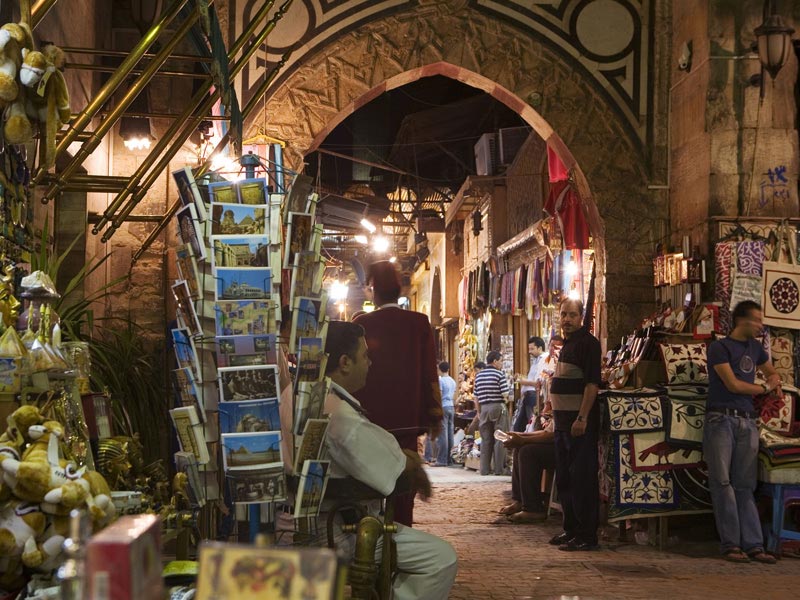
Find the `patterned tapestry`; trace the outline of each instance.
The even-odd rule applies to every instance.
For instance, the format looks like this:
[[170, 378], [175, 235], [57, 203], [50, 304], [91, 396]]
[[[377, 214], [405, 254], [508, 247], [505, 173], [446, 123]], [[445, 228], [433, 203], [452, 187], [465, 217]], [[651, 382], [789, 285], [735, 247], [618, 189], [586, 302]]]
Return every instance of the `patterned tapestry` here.
[[700, 466], [702, 462], [702, 451], [698, 449], [673, 447], [666, 441], [666, 431], [653, 431], [655, 432], [638, 433], [630, 435], [631, 453], [631, 467], [635, 472], [671, 470], [675, 468]]
[[737, 244], [736, 248], [737, 270], [737, 274], [761, 277], [763, 264], [767, 257], [767, 249], [766, 244], [762, 241], [742, 241]]
[[706, 403], [705, 398], [693, 399], [683, 399], [670, 394], [665, 412], [666, 416], [666, 440], [672, 446], [680, 448], [702, 448], [704, 423], [705, 419]]
[[722, 332], [727, 333], [730, 327], [730, 312], [729, 308], [732, 285], [734, 248], [735, 242], [722, 242], [715, 245], [715, 299], [721, 302], [720, 315], [720, 326]]
[[800, 266], [773, 262], [764, 262], [764, 284], [762, 300], [764, 324], [776, 327], [784, 327], [790, 329], [800, 329], [800, 288], [798, 284], [800, 280]]
[[772, 328], [771, 333], [770, 355], [775, 369], [781, 377], [782, 382], [786, 384], [794, 385], [795, 381], [794, 372], [794, 336], [793, 332], [787, 329]]
[[694, 383], [707, 383], [708, 379], [706, 345], [702, 343], [696, 344], [661, 344], [660, 346], [666, 369], [669, 384]]
[[790, 435], [795, 414], [795, 396], [792, 392], [784, 391], [781, 395], [773, 392], [767, 394], [754, 397], [753, 402], [756, 411], [759, 415], [757, 419], [757, 425], [762, 425], [778, 433]]
[[632, 467], [631, 460], [631, 436], [625, 435], [616, 436], [617, 474], [616, 482], [617, 486], [616, 495], [617, 504], [623, 507], [640, 507], [649, 508], [653, 507], [670, 508], [677, 506], [677, 498], [675, 492], [673, 477], [671, 471], [653, 471], [635, 472]]
[[662, 404], [662, 399], [660, 395], [611, 395], [606, 397], [610, 430], [615, 433], [624, 432], [645, 432], [663, 429], [664, 423]]

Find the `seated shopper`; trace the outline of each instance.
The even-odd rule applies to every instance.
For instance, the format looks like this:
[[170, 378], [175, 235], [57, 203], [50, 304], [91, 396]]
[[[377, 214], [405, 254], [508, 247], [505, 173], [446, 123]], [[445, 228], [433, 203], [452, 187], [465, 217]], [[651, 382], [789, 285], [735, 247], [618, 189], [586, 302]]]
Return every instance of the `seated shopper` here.
[[532, 433], [523, 433], [509, 432], [510, 439], [503, 443], [505, 447], [513, 450], [512, 491], [512, 503], [498, 511], [507, 516], [512, 523], [527, 523], [545, 520], [548, 499], [541, 489], [543, 470], [555, 470], [555, 456], [553, 422], [547, 415], [541, 416], [542, 428]]
[[[331, 391], [326, 398], [324, 411], [330, 419], [325, 442], [331, 465], [331, 477], [352, 477], [384, 495], [392, 494], [400, 475], [408, 476], [424, 497], [430, 495], [430, 486], [417, 453], [402, 450], [394, 436], [368, 420], [362, 407], [352, 394], [364, 386], [370, 364], [363, 328], [357, 324], [334, 320], [329, 326], [325, 351], [329, 354], [326, 372], [333, 382]], [[397, 553], [397, 574], [393, 582], [393, 599], [400, 600], [425, 598], [430, 600], [446, 599], [453, 584], [457, 570], [457, 557], [450, 544], [430, 534], [398, 524], [398, 531], [394, 536]], [[370, 506], [370, 514], [379, 518], [379, 512]]]

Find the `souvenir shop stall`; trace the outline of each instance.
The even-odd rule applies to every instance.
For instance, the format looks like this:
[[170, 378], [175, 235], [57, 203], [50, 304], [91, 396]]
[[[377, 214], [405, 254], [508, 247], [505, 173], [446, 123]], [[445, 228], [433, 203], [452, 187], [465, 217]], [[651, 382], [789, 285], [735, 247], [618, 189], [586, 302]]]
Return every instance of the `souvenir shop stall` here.
[[[592, 322], [596, 323], [597, 307], [593, 300], [598, 267], [595, 263], [596, 251], [602, 251], [601, 241], [591, 235], [587, 210], [569, 173], [554, 152], [548, 149], [549, 193], [544, 208], [544, 218], [501, 244], [491, 235], [484, 241], [489, 245], [486, 252], [470, 254], [470, 245], [465, 242], [465, 268], [458, 292], [461, 331], [459, 342], [462, 410], [457, 410], [457, 415], [467, 417], [475, 413], [465, 409], [470, 407], [474, 362], [485, 359], [488, 350], [503, 350], [504, 366], [511, 384], [515, 373], [527, 373], [529, 367], [528, 338], [536, 334], [546, 341], [559, 331], [557, 307], [562, 298], [577, 298], [591, 308]], [[483, 209], [479, 206], [472, 219], [465, 222], [464, 240], [475, 238], [479, 250], [485, 220], [489, 220], [488, 232], [493, 232], [491, 202]]]
[[760, 339], [783, 381], [782, 392], [754, 398], [761, 435], [759, 487], [771, 509], [765, 506], [766, 530], [773, 530], [771, 550], [778, 550], [780, 540], [797, 539], [798, 534], [781, 530], [784, 514], [800, 484], [798, 398], [795, 351], [798, 322], [792, 320], [798, 297], [791, 292], [799, 282], [795, 227], [778, 221], [751, 223], [716, 221], [712, 298], [702, 301], [707, 265], [697, 250], [689, 252], [685, 241], [682, 253], [662, 254], [654, 258], [654, 281], [660, 308], [606, 356], [604, 376], [609, 388], [602, 393], [606, 416], [601, 447], [602, 492], [608, 503], [608, 521], [614, 523], [653, 516], [651, 534], [658, 520], [660, 544], [667, 536], [666, 518], [673, 515], [707, 513], [712, 511], [702, 450], [708, 378], [706, 345], [729, 331], [731, 309], [742, 300], [753, 300], [764, 307], [764, 328]]
[[[218, 518], [209, 520], [201, 538], [288, 545], [294, 540], [315, 537], [321, 527], [317, 520], [329, 477], [329, 462], [323, 459], [323, 445], [328, 422], [321, 412], [331, 381], [324, 376], [326, 360], [327, 294], [322, 285], [326, 264], [321, 255], [322, 225], [315, 222], [316, 197], [309, 178], [283, 168], [279, 143], [252, 148], [230, 172], [213, 174], [209, 182], [196, 182], [189, 167], [175, 172], [184, 206], [177, 214], [179, 244], [176, 254], [180, 279], [173, 285], [179, 326], [171, 332], [178, 366], [175, 375], [175, 408], [170, 411], [181, 449], [175, 456], [178, 470], [183, 457], [197, 465], [196, 496], [216, 505]], [[337, 591], [339, 567], [334, 554], [321, 548], [311, 571], [300, 563], [314, 560], [301, 552], [204, 542], [199, 551], [200, 574], [196, 598], [236, 596], [234, 578], [216, 578], [202, 566], [219, 561], [228, 571], [262, 553], [264, 564], [280, 559], [297, 570], [291, 589], [302, 589], [315, 579], [315, 598], [331, 598]], [[288, 520], [294, 524], [277, 539], [277, 523]]]

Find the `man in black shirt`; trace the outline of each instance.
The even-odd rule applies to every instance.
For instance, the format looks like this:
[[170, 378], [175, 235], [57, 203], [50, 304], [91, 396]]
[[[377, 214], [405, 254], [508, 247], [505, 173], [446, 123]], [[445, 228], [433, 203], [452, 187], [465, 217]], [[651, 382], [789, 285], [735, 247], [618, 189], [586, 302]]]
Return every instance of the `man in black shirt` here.
[[555, 425], [556, 477], [557, 492], [562, 506], [564, 532], [549, 541], [564, 551], [592, 550], [597, 548], [597, 533], [599, 504], [597, 444], [598, 440], [599, 412], [595, 402], [601, 379], [601, 349], [599, 341], [582, 326], [584, 307], [579, 300], [565, 299], [560, 306], [560, 321], [565, 340], [551, 384], [550, 393]]

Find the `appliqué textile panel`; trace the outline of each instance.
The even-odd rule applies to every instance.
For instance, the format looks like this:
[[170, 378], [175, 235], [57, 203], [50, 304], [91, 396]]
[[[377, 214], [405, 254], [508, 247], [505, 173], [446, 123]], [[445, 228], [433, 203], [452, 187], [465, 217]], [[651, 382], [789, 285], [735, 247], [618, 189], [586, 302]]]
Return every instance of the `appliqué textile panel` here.
[[657, 471], [635, 472], [632, 467], [631, 460], [631, 441], [629, 435], [618, 435], [616, 442], [616, 449], [617, 461], [616, 465], [617, 473], [616, 483], [617, 487], [617, 504], [622, 507], [636, 507], [649, 508], [653, 507], [670, 508], [677, 506], [677, 496], [675, 492], [674, 480], [671, 471]]
[[762, 241], [744, 241], [738, 243], [736, 248], [737, 268], [737, 273], [750, 276], [761, 277], [763, 264], [766, 259], [766, 244]]
[[728, 332], [730, 321], [730, 313], [729, 308], [732, 285], [734, 242], [722, 242], [715, 245], [715, 299], [721, 302], [720, 313], [720, 325], [723, 331]]
[[793, 394], [788, 392], [783, 392], [782, 395], [772, 393], [755, 397], [753, 401], [755, 409], [759, 415], [757, 420], [757, 424], [762, 425], [776, 432], [786, 434], [790, 434], [794, 417], [794, 403], [795, 398]]
[[666, 434], [663, 430], [657, 432], [637, 433], [631, 435], [631, 467], [635, 472], [648, 471], [661, 471], [679, 468], [700, 466], [702, 459], [702, 451], [698, 449], [673, 447], [666, 440]]
[[794, 374], [794, 336], [792, 331], [785, 329], [774, 329], [770, 332], [771, 336], [770, 353], [773, 365], [776, 371], [781, 377], [782, 383], [787, 384], [794, 385], [795, 381]]
[[706, 405], [706, 398], [696, 399], [681, 399], [670, 396], [665, 409], [666, 417], [666, 441], [673, 446], [683, 448], [702, 448]]
[[764, 324], [777, 327], [783, 327], [791, 329], [800, 329], [800, 266], [773, 262], [764, 262], [764, 284], [762, 300]]
[[684, 345], [666, 344], [660, 344], [667, 374], [668, 384], [695, 383], [708, 383], [706, 344], [688, 344]]
[[662, 398], [657, 395], [611, 395], [606, 397], [609, 416], [609, 428], [613, 433], [628, 432], [644, 432], [660, 430], [664, 428], [664, 421], [662, 403]]

